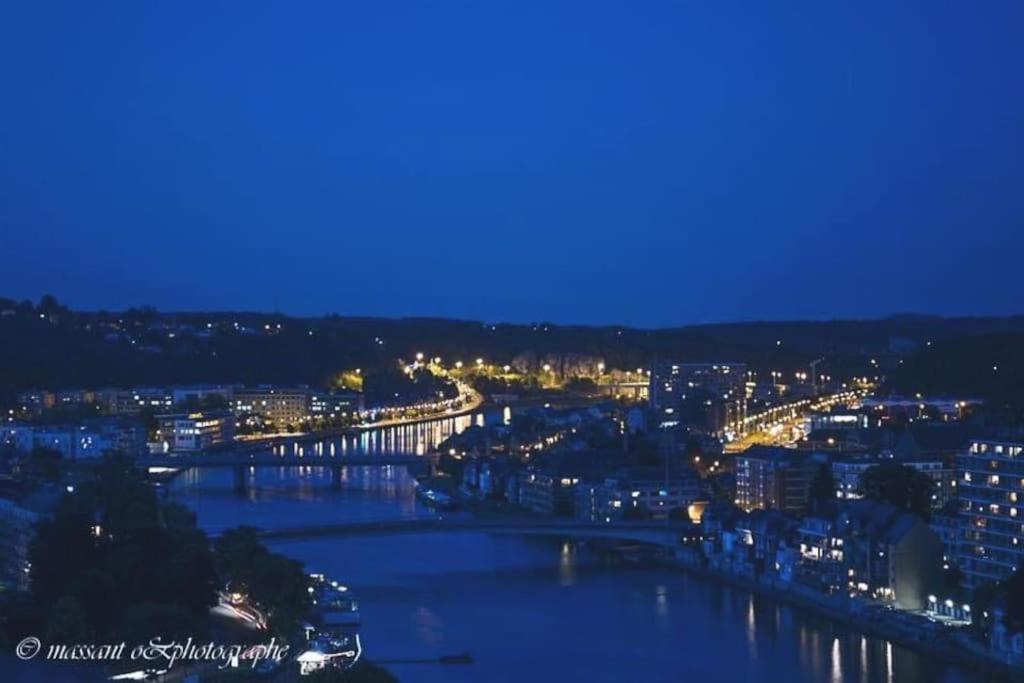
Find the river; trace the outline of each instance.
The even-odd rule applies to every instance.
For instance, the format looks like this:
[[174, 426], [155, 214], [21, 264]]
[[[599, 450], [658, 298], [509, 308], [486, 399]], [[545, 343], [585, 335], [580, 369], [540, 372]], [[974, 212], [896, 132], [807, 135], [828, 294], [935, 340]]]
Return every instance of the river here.
[[[349, 584], [361, 598], [363, 623], [360, 633], [367, 656], [386, 664], [403, 682], [560, 680], [605, 681], [848, 681], [858, 683], [973, 683], [984, 679], [897, 645], [851, 632], [816, 616], [734, 588], [660, 567], [624, 567], [572, 543], [462, 532], [275, 542], [273, 548]], [[386, 519], [434, 515], [415, 501], [412, 477], [402, 468], [348, 468], [341, 491], [330, 488], [329, 473], [314, 469], [258, 469], [246, 498], [234, 494], [230, 472], [211, 470], [184, 474], [173, 483], [170, 496], [196, 510], [200, 525], [213, 532], [242, 523], [266, 528], [347, 519]], [[476, 660], [470, 665], [394, 663], [467, 652]], [[364, 445], [399, 441], [400, 435], [366, 435]], [[447, 428], [431, 425], [424, 434], [426, 448]]]

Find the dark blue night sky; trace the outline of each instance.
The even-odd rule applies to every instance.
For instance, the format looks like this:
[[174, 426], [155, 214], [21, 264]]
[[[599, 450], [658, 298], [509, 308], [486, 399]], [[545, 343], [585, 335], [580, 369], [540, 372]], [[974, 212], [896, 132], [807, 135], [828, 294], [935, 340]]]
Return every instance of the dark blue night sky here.
[[1024, 247], [1024, 2], [727, 3], [477, 2], [34, 2], [5, 3], [0, 17], [0, 295], [31, 299], [49, 291], [78, 308], [115, 308], [150, 303], [162, 309], [252, 309], [304, 314], [430, 315], [512, 321], [613, 322], [650, 326], [724, 320], [879, 316], [899, 311], [957, 314], [1020, 313], [1024, 308], [1020, 263]]

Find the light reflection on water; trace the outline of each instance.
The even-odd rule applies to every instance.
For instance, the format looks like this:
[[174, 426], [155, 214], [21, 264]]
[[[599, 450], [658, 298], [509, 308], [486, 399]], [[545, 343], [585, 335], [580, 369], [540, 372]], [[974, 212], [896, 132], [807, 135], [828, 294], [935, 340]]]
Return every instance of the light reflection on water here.
[[304, 456], [308, 454], [321, 456], [325, 454], [334, 457], [358, 454], [412, 454], [423, 455], [434, 449], [451, 435], [460, 433], [473, 424], [481, 426], [491, 422], [511, 423], [511, 411], [506, 407], [502, 412], [467, 414], [404, 425], [395, 425], [364, 430], [357, 434], [332, 437], [318, 441], [297, 440], [275, 445], [272, 451], [278, 455]]

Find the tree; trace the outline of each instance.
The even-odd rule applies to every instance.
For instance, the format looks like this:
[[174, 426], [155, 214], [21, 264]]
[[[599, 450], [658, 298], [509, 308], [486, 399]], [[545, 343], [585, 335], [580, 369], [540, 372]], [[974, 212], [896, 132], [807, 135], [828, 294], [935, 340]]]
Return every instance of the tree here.
[[813, 512], [821, 512], [826, 505], [835, 500], [836, 496], [835, 481], [832, 472], [831, 466], [827, 463], [821, 463], [816, 471], [810, 485], [809, 496], [809, 501]]
[[926, 521], [930, 515], [934, 485], [930, 477], [919, 471], [896, 462], [891, 462], [870, 467], [862, 474], [859, 490], [862, 495], [871, 500], [890, 504], [902, 510], [916, 514]]
[[43, 294], [37, 307], [38, 312], [47, 316], [62, 316], [69, 313], [69, 309], [59, 303], [57, 299], [52, 295], [48, 294]]
[[221, 577], [232, 590], [245, 594], [257, 605], [268, 612], [272, 628], [277, 631], [288, 633], [309, 608], [309, 581], [300, 563], [278, 554], [272, 553], [259, 541], [256, 530], [250, 527], [240, 527], [226, 532], [215, 541], [215, 562]]
[[128, 607], [122, 614], [116, 629], [114, 638], [135, 644], [147, 642], [152, 638], [159, 637], [165, 642], [173, 640], [184, 641], [189, 637], [198, 638], [207, 631], [201, 617], [180, 606], [167, 604], [141, 603]]
[[568, 391], [585, 394], [594, 394], [597, 390], [597, 385], [595, 381], [588, 377], [574, 377], [566, 382], [565, 388]]
[[37, 477], [45, 481], [52, 482], [59, 482], [62, 456], [58, 450], [42, 447], [36, 447], [29, 453], [24, 462], [23, 468], [26, 474]]
[[63, 597], [56, 602], [50, 615], [46, 637], [47, 642], [70, 643], [86, 642], [90, 636], [90, 631], [86, 622], [86, 614], [78, 600], [72, 597]]
[[1024, 566], [1017, 569], [1014, 573], [1005, 583], [1005, 596], [1004, 600], [1005, 610], [1005, 618], [1008, 626], [1013, 630], [1024, 630]]
[[207, 535], [195, 527], [194, 518], [175, 505], [163, 511], [152, 489], [119, 458], [108, 458], [100, 467], [95, 481], [81, 483], [74, 492], [63, 496], [53, 517], [40, 522], [30, 550], [32, 592], [37, 605], [48, 614], [48, 631], [60, 634], [87, 633], [94, 638], [106, 638], [118, 633], [145, 639], [154, 634], [146, 631], [172, 621], [192, 629], [215, 602], [215, 573]]

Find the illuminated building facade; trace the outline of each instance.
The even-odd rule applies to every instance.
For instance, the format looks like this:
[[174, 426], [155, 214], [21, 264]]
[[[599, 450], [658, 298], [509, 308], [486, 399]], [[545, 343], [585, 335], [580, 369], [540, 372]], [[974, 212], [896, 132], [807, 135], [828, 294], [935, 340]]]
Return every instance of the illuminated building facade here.
[[231, 405], [236, 416], [258, 416], [279, 426], [298, 425], [309, 415], [310, 391], [306, 388], [257, 387], [235, 390]]
[[745, 363], [690, 363], [656, 362], [651, 369], [648, 394], [651, 406], [656, 412], [661, 425], [678, 424], [695, 427], [719, 436], [736, 435], [741, 429], [746, 412], [746, 389], [747, 367]]
[[234, 431], [234, 418], [226, 411], [201, 413], [200, 412], [163, 415], [157, 416], [157, 441], [162, 442], [164, 451], [177, 452], [199, 450], [231, 441]]
[[807, 507], [811, 479], [821, 463], [808, 452], [778, 447], [753, 446], [736, 456], [736, 504], [745, 511], [761, 509], [779, 510], [785, 512], [800, 513]]
[[971, 442], [966, 451], [957, 457], [957, 485], [964, 536], [957, 553], [957, 564], [963, 572], [965, 585], [973, 588], [988, 582], [1005, 580], [1024, 563], [1024, 442], [976, 440]]

